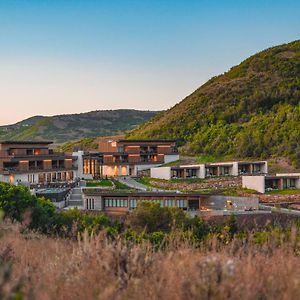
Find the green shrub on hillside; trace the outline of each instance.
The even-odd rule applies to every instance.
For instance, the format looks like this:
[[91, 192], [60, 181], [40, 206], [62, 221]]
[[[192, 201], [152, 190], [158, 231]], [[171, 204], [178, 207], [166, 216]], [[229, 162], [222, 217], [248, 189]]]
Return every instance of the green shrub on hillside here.
[[210, 80], [181, 102], [165, 112], [160, 113], [151, 120], [128, 134], [128, 138], [172, 138], [177, 139], [180, 145], [186, 145], [190, 154], [207, 155], [218, 157], [256, 157], [266, 158], [274, 155], [288, 157], [296, 166], [300, 167], [300, 40], [291, 43], [268, 49], [247, 59], [227, 72]]

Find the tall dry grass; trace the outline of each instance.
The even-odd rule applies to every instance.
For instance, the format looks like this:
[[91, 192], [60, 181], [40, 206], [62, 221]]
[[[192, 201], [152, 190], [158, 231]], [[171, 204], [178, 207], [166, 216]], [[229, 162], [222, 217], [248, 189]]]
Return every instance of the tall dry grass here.
[[147, 243], [136, 245], [128, 245], [121, 240], [110, 241], [106, 238], [104, 233], [91, 237], [86, 234], [76, 241], [49, 238], [33, 233], [21, 234], [16, 226], [2, 225], [0, 243], [0, 256], [2, 264], [1, 271], [5, 265], [13, 268], [5, 275], [0, 271], [0, 293], [1, 299], [9, 299], [15, 296], [21, 290], [24, 299], [160, 299], [299, 299], [300, 291], [300, 260], [298, 254], [300, 247], [295, 231], [289, 241], [278, 247], [277, 241], [271, 241], [261, 246], [254, 245], [249, 241], [234, 240], [227, 245], [221, 244], [213, 238], [201, 248], [197, 248], [187, 242], [174, 238], [166, 248], [157, 250]]

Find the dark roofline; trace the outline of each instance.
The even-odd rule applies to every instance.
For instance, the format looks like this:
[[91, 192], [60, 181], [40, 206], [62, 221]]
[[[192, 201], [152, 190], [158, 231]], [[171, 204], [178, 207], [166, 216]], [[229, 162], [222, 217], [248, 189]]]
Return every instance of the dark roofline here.
[[214, 196], [216, 195], [212, 195], [197, 193], [186, 193], [166, 192], [137, 192], [139, 191], [134, 192], [130, 192], [112, 191], [108, 191], [92, 188], [83, 188], [83, 193], [87, 193], [96, 195], [101, 196], [116, 196], [123, 197], [121, 196], [128, 197], [128, 196], [135, 197], [145, 196], [152, 197], [169, 197], [167, 196], [174, 197], [205, 197]]
[[197, 170], [201, 167], [193, 166], [183, 166], [185, 167], [181, 166], [175, 166], [171, 167], [171, 170], [183, 170], [187, 169], [192, 170]]
[[53, 142], [51, 141], [16, 141], [10, 140], [12, 141], [0, 141], [0, 144], [42, 144], [46, 145], [53, 144]]
[[275, 180], [278, 179], [299, 179], [300, 176], [294, 175], [278, 175], [280, 176], [274, 175], [275, 176], [270, 175], [266, 175], [265, 178], [266, 179], [274, 180], [275, 178]]
[[124, 139], [120, 139], [118, 140], [117, 141], [117, 142], [128, 143], [126, 142], [133, 143], [150, 142], [176, 142], [176, 140], [164, 139], [148, 139], [132, 140]]

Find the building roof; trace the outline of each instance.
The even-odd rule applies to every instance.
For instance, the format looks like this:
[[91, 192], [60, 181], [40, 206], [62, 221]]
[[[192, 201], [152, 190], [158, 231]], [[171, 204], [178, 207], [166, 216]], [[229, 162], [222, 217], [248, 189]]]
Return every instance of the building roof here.
[[124, 139], [121, 139], [117, 140], [118, 142], [125, 143], [140, 143], [147, 142], [145, 143], [154, 142], [161, 142], [172, 143], [176, 142], [176, 140], [162, 139], [142, 139], [132, 140]]
[[114, 196], [123, 197], [186, 197], [196, 198], [201, 197], [207, 197], [212, 195], [210, 195], [197, 193], [186, 193], [166, 192], [136, 192], [106, 191], [101, 190], [92, 188], [92, 189], [88, 188], [84, 188], [83, 190], [84, 194], [86, 192], [89, 194], [93, 194], [108, 197], [106, 196], [116, 197]]
[[12, 140], [8, 141], [0, 141], [0, 144], [22, 144], [20, 145], [25, 144], [41, 144], [46, 145], [53, 144], [53, 142], [51, 141], [15, 141]]
[[294, 175], [295, 176], [291, 175], [278, 175], [280, 176], [276, 175], [272, 176], [273, 175], [269, 175], [265, 176], [266, 181], [267, 180], [270, 179], [268, 180], [284, 179], [298, 179], [300, 176]]
[[197, 170], [201, 167], [197, 166], [194, 166], [192, 165], [190, 166], [175, 166], [171, 167], [171, 170], [183, 170], [188, 169], [193, 170]]

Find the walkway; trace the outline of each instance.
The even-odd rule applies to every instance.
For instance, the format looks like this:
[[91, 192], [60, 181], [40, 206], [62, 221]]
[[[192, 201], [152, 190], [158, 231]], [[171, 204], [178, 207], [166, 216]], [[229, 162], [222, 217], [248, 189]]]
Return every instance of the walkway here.
[[170, 192], [169, 190], [165, 190], [159, 189], [153, 187], [147, 186], [141, 183], [136, 181], [134, 178], [127, 176], [123, 176], [121, 177], [117, 177], [116, 180], [117, 180], [121, 183], [126, 185], [131, 188], [143, 191], [161, 192]]
[[285, 208], [281, 208], [267, 205], [261, 204], [259, 204], [259, 208], [263, 210], [268, 210], [272, 212], [287, 214], [298, 216], [300, 216], [300, 211], [296, 210], [289, 209]]

